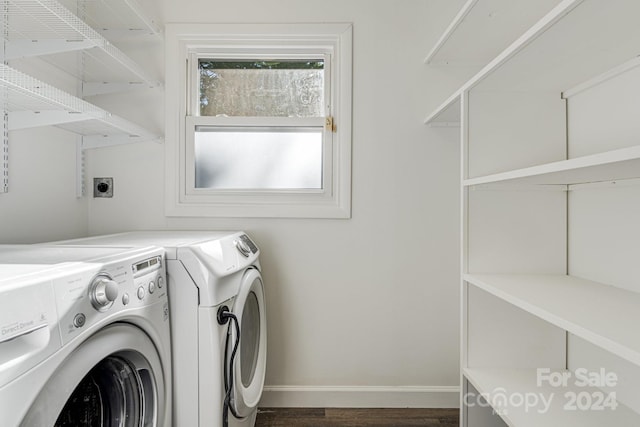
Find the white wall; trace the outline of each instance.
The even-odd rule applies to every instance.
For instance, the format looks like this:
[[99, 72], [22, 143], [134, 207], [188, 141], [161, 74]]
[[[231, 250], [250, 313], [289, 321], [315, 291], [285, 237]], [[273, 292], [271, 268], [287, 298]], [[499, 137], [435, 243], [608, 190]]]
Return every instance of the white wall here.
[[[373, 405], [372, 400], [357, 400], [369, 391], [418, 390], [418, 398], [411, 406], [437, 406], [428, 391], [449, 390], [447, 404], [457, 404], [459, 345], [458, 268], [459, 216], [457, 129], [429, 129], [422, 122], [429, 109], [441, 101], [455, 81], [438, 69], [427, 69], [422, 60], [461, 2], [441, 0], [405, 0], [398, 2], [383, 0], [327, 0], [323, 2], [303, 2], [295, 0], [249, 0], [222, 2], [207, 0], [163, 1], [165, 22], [353, 22], [354, 28], [353, 187], [352, 220], [167, 218], [163, 213], [164, 148], [152, 143], [96, 150], [88, 156], [89, 176], [114, 176], [114, 199], [89, 199], [89, 234], [98, 234], [134, 229], [245, 229], [260, 245], [267, 291], [269, 352], [266, 385], [300, 387], [297, 400], [279, 399], [277, 390], [267, 394], [267, 404], [325, 405], [323, 391], [338, 391], [343, 405]], [[163, 126], [162, 98], [143, 92], [127, 103], [113, 96], [99, 101], [125, 116], [151, 126]], [[132, 55], [147, 55], [151, 64], [162, 64], [161, 50], [143, 49], [133, 50]], [[342, 392], [341, 386], [356, 386], [356, 393]], [[396, 405], [409, 406], [407, 400]]]
[[[9, 132], [9, 193], [0, 194], [0, 244], [9, 243], [30, 243], [72, 237], [80, 237], [86, 235], [88, 228], [87, 198], [76, 198], [76, 136], [69, 132], [49, 127], [23, 130]], [[45, 69], [41, 64], [23, 63], [14, 65], [40, 79], [69, 91], [75, 91], [75, 83], [65, 73]]]

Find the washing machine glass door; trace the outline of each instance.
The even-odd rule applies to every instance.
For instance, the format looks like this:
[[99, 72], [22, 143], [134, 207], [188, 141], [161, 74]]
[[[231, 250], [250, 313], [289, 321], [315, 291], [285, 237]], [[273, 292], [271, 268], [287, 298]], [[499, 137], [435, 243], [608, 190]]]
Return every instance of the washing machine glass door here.
[[76, 426], [117, 427], [149, 427], [160, 425], [161, 409], [164, 405], [164, 380], [162, 376], [162, 364], [152, 341], [139, 329], [131, 325], [115, 324], [96, 333], [72, 352], [46, 384], [20, 426], [43, 426], [66, 427]]
[[258, 270], [252, 268], [246, 271], [237, 297], [234, 303], [233, 311], [239, 321], [240, 331], [240, 342], [234, 366], [234, 386], [232, 403], [235, 414], [241, 417], [249, 416], [257, 406], [261, 397], [264, 382], [266, 366], [266, 317], [264, 293], [262, 278]]

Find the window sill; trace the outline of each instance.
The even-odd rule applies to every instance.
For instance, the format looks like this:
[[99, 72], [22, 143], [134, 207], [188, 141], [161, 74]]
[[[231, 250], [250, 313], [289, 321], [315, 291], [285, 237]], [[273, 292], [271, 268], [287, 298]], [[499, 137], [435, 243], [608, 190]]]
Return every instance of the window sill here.
[[328, 219], [348, 219], [352, 216], [347, 203], [337, 204], [330, 202], [306, 203], [302, 204], [296, 203], [263, 204], [259, 203], [233, 204], [191, 203], [180, 202], [166, 206], [166, 215], [170, 217], [205, 217], [228, 218], [305, 218]]

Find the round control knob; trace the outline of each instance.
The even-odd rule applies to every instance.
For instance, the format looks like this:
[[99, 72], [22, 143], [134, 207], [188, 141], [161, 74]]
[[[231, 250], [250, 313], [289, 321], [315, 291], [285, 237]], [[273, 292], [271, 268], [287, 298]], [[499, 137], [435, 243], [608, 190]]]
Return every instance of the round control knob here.
[[76, 328], [80, 328], [85, 325], [86, 321], [86, 317], [83, 313], [80, 313], [76, 314], [73, 320], [73, 324]]
[[236, 247], [241, 254], [246, 257], [249, 257], [251, 253], [251, 250], [247, 244], [247, 243], [242, 240], [235, 240], [234, 243]]
[[117, 283], [109, 276], [105, 274], [100, 274], [92, 281], [90, 289], [90, 296], [92, 304], [97, 310], [102, 311], [108, 309], [118, 297], [119, 289]]

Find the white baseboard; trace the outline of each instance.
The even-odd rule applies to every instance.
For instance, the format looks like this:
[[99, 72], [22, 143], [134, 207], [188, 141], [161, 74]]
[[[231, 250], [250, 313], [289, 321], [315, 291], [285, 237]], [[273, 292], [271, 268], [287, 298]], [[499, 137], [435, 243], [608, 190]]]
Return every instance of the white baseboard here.
[[325, 386], [302, 387], [296, 386], [265, 386], [260, 403], [260, 407], [332, 407], [355, 408], [459, 408], [459, 386], [432, 387], [405, 386], [401, 387], [371, 387]]

